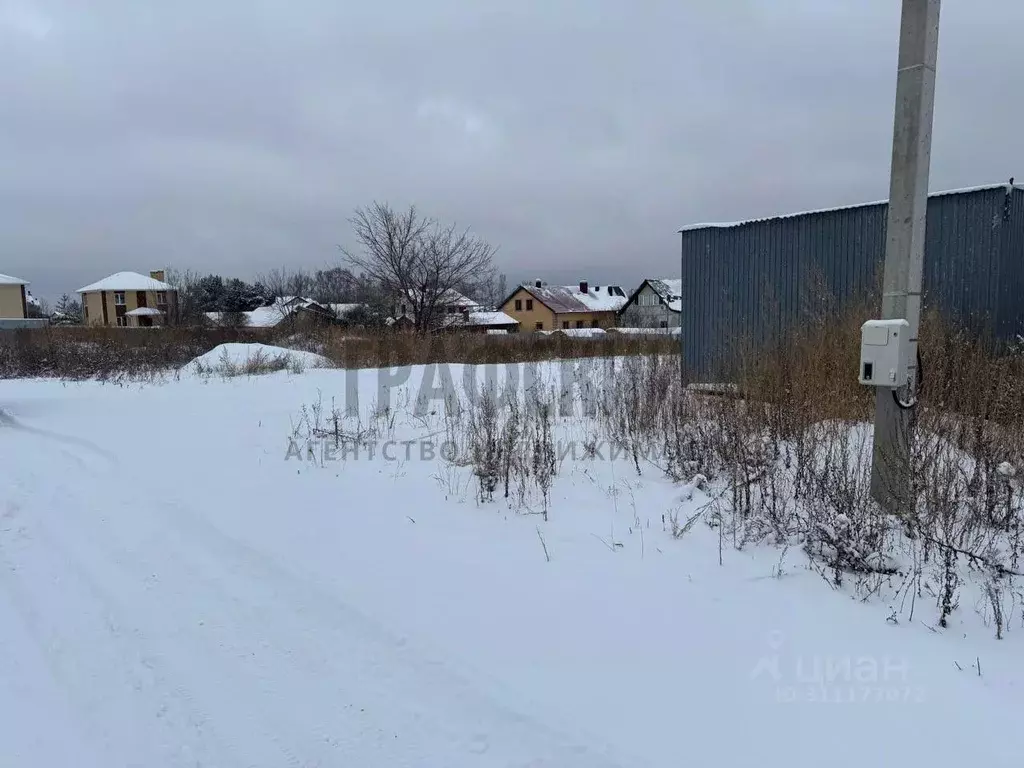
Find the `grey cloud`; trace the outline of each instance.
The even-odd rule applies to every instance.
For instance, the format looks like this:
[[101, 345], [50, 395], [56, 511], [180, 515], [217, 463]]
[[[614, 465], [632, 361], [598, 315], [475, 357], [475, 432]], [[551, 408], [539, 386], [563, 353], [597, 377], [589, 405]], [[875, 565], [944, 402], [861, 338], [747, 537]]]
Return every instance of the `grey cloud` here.
[[[677, 271], [677, 227], [686, 222], [741, 218], [884, 197], [887, 187], [900, 4], [886, 0], [733, 0], [729, 3], [608, 0], [342, 3], [335, 0], [264, 1], [0, 0], [0, 235], [3, 239], [2, 271], [23, 276], [49, 298], [113, 271], [171, 265], [250, 276], [282, 264], [315, 267], [336, 259], [335, 245], [349, 238], [347, 219], [354, 207], [376, 199], [418, 204], [427, 212], [471, 227], [500, 246], [501, 265], [513, 280], [535, 276], [632, 284], [644, 275]], [[1017, 100], [1024, 78], [1015, 51], [1024, 5], [1013, 0], [976, 0], [943, 7], [932, 184], [935, 189], [1021, 177]]]

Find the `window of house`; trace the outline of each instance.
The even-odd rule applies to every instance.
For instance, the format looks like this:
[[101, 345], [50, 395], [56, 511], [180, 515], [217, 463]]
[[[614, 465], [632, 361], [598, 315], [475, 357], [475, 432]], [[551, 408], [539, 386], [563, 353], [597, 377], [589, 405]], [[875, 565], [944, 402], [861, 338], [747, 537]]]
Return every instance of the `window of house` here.
[[526, 302], [526, 310], [528, 311], [532, 311], [533, 309], [533, 300], [531, 299], [527, 299]]
[[562, 321], [562, 328], [567, 330], [570, 326], [570, 322], [568, 321]]
[[158, 291], [156, 294], [156, 304], [166, 304], [167, 302], [166, 296], [166, 292], [162, 291]]
[[668, 328], [668, 324], [667, 320], [663, 320], [661, 321], [660, 322], [660, 327], [663, 328]]
[[522, 311], [522, 300], [520, 299], [516, 299], [515, 302], [515, 310], [518, 311]]
[[121, 306], [125, 305], [125, 292], [114, 292], [114, 305]]
[[116, 325], [120, 327], [127, 327], [127, 316], [116, 316]]
[[599, 327], [599, 322], [596, 318], [591, 321], [591, 327], [595, 328]]
[[582, 320], [577, 320], [576, 323], [576, 328], [583, 328], [584, 326], [584, 321]]
[[537, 322], [535, 325], [535, 329], [538, 330], [543, 330], [544, 325], [543, 322]]
[[88, 305], [87, 301], [83, 297], [82, 306], [83, 314], [83, 318], [88, 319]]

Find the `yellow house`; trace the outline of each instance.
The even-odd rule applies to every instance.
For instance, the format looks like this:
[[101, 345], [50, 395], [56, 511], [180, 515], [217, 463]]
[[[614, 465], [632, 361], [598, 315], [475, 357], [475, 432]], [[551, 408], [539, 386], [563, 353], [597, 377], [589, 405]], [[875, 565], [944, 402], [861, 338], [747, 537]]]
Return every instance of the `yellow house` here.
[[27, 317], [27, 295], [26, 291], [27, 281], [0, 273], [0, 319], [23, 319]]
[[88, 326], [146, 327], [174, 322], [177, 316], [177, 291], [165, 281], [165, 271], [151, 271], [149, 277], [135, 272], [119, 272], [78, 290], [82, 300], [83, 322]]
[[550, 331], [575, 328], [607, 328], [616, 326], [618, 310], [627, 302], [627, 296], [619, 286], [591, 286], [585, 281], [569, 286], [549, 286], [538, 280], [533, 283], [520, 286], [501, 304], [501, 311], [517, 320], [522, 331]]

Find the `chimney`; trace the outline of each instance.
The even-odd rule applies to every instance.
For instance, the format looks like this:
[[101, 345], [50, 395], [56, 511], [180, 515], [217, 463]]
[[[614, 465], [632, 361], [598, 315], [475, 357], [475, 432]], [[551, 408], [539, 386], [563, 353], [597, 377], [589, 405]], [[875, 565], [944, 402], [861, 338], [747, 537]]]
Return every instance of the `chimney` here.
[[540, 279], [536, 279], [535, 282], [535, 287], [537, 288], [541, 288], [542, 286], [542, 282]]
[[589, 292], [589, 287], [587, 281], [581, 281], [579, 284], [579, 288], [580, 292], [585, 294]]
[[150, 277], [155, 280], [163, 282], [165, 281], [165, 270], [162, 269], [158, 270], [154, 270], [150, 271]]

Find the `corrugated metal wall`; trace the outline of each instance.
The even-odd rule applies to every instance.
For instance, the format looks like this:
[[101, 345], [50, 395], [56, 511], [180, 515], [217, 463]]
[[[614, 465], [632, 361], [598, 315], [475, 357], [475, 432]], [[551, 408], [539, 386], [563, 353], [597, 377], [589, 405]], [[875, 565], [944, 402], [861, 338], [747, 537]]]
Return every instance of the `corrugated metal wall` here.
[[[715, 376], [727, 365], [738, 342], [764, 342], [808, 315], [832, 312], [853, 296], [877, 297], [884, 258], [887, 205], [883, 203], [744, 223], [736, 226], [686, 230], [682, 232], [682, 326], [683, 362], [689, 376]], [[1006, 186], [933, 196], [928, 201], [924, 287], [926, 308], [935, 307], [954, 318], [1007, 339], [1024, 330], [1024, 190], [1016, 189], [1008, 196]]]

